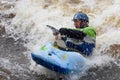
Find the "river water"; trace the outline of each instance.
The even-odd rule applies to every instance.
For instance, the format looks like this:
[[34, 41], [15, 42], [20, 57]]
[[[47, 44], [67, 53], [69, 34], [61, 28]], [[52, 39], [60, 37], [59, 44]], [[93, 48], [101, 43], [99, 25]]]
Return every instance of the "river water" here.
[[[118, 0], [106, 0], [108, 1], [102, 0], [62, 0], [64, 1], [58, 0], [0, 0], [0, 80], [120, 80], [120, 36], [120, 13], [120, 1]], [[97, 33], [96, 44], [96, 48], [93, 54], [93, 56], [87, 58], [88, 62], [87, 63], [86, 69], [82, 72], [78, 74], [74, 75], [63, 75], [49, 70], [39, 65], [36, 65], [32, 59], [31, 58], [31, 52], [38, 49], [48, 41], [52, 41], [54, 40], [54, 36], [52, 34], [51, 30], [50, 30], [45, 26], [48, 25], [52, 25], [59, 29], [59, 28], [64, 27], [72, 28], [73, 26], [72, 18], [73, 16], [77, 11], [82, 11], [88, 14], [90, 21], [89, 25], [93, 26], [96, 29]]]

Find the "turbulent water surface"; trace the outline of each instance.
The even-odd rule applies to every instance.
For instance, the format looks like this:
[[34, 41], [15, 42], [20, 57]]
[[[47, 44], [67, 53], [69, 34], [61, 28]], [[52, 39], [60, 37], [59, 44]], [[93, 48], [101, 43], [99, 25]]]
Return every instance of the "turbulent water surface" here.
[[[106, 0], [108, 1], [102, 0], [0, 0], [0, 80], [120, 80], [120, 36], [120, 7], [120, 1], [118, 0]], [[51, 31], [46, 27], [47, 24], [52, 25], [59, 29], [59, 28], [63, 27], [74, 28], [72, 20], [73, 15], [78, 11], [82, 11], [88, 14], [90, 21], [89, 25], [93, 26], [96, 29], [97, 33], [96, 44], [96, 48], [92, 56], [86, 59], [88, 60], [86, 70], [78, 74], [74, 75], [63, 75], [49, 70], [39, 65], [36, 65], [32, 59], [31, 58], [31, 52], [39, 48], [48, 41], [52, 41], [54, 40], [54, 36], [53, 36]]]

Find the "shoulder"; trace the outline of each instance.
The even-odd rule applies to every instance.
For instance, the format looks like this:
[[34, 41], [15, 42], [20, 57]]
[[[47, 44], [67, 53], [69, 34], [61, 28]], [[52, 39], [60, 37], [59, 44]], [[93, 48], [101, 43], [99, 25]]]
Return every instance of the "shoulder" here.
[[89, 26], [85, 28], [84, 27], [83, 32], [90, 32], [88, 31], [96, 33], [96, 31], [94, 27], [90, 26]]
[[89, 26], [85, 28], [84, 27], [83, 32], [92, 37], [96, 37], [96, 31], [94, 27]]
[[84, 30], [94, 30], [95, 32], [95, 28], [91, 26], [87, 26], [89, 27], [84, 28]]

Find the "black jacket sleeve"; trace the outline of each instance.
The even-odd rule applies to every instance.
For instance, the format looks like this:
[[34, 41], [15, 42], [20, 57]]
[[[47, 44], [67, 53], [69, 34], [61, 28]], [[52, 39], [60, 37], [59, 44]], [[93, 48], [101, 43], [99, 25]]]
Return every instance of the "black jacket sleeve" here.
[[59, 32], [60, 32], [61, 35], [65, 35], [70, 38], [73, 38], [83, 40], [83, 38], [87, 35], [81, 31], [77, 30], [70, 29], [64, 28], [60, 28]]

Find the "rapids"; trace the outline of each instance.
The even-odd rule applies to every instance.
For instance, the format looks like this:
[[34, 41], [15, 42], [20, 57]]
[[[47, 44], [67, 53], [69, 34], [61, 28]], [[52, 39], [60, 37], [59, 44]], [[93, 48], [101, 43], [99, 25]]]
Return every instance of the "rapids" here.
[[[64, 80], [120, 80], [120, 36], [120, 4], [120, 0], [106, 0], [108, 1], [102, 0], [0, 0], [0, 54], [0, 80], [60, 80], [61, 76]], [[87, 66], [85, 71], [77, 75], [62, 75], [51, 71], [39, 65], [36, 65], [33, 60], [32, 62], [31, 56], [31, 52], [38, 49], [39, 48], [47, 42], [49, 41], [53, 41], [54, 40], [54, 36], [52, 34], [51, 30], [46, 27], [47, 24], [54, 26], [58, 29], [62, 27], [74, 28], [72, 20], [73, 15], [78, 11], [82, 11], [88, 14], [88, 15], [90, 19], [89, 25], [93, 26], [96, 29], [97, 33], [96, 44], [96, 48], [92, 56], [88, 58]]]

